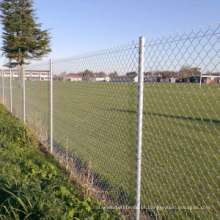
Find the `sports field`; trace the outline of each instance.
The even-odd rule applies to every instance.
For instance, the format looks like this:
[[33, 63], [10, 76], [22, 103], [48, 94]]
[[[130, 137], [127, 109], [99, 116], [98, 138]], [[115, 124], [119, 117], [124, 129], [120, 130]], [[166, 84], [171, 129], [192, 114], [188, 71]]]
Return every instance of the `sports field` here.
[[[151, 211], [156, 215], [171, 218], [196, 218], [217, 219], [219, 213], [217, 198], [219, 198], [218, 187], [219, 183], [217, 177], [219, 156], [218, 152], [220, 119], [220, 85], [203, 84], [201, 88], [196, 84], [145, 83], [144, 98], [143, 145], [142, 180], [142, 206]], [[135, 139], [136, 131], [137, 83], [71, 82], [58, 82], [54, 81], [54, 140], [57, 146], [63, 149], [67, 149], [83, 162], [91, 162], [94, 173], [99, 176], [99, 182], [103, 189], [106, 188], [112, 197], [128, 204], [134, 204], [135, 166]], [[26, 104], [27, 120], [36, 117], [44, 131], [48, 134], [49, 122], [49, 82], [26, 81]], [[13, 81], [14, 114], [22, 116], [22, 107], [21, 90], [17, 85], [17, 81]]]

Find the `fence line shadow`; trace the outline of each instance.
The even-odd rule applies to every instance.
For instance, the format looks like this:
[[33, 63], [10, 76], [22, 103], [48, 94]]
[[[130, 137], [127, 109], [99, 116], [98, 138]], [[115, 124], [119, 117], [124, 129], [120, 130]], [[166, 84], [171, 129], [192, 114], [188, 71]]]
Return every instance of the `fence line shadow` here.
[[[220, 120], [204, 118], [192, 117], [183, 116], [173, 115], [162, 114], [158, 113], [146, 112], [144, 111], [143, 113], [144, 115], [155, 116], [170, 118], [186, 120], [193, 121], [200, 121], [212, 123], [220, 124]], [[109, 109], [101, 109], [99, 110], [109, 111], [113, 111], [125, 113], [137, 114], [137, 111], [135, 110], [128, 110], [112, 108], [107, 108]]]

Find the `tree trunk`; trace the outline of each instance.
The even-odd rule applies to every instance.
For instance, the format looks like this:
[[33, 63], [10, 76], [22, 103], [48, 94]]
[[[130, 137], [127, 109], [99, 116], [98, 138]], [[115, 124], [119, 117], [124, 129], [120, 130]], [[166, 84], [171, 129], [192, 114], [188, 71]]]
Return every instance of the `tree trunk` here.
[[20, 68], [20, 64], [17, 65], [18, 76], [19, 86], [21, 85], [21, 77]]
[[21, 64], [20, 69], [20, 74], [21, 78], [20, 83], [20, 88], [23, 88], [24, 80], [25, 80], [24, 69], [24, 64]]
[[20, 64], [19, 66], [18, 64], [19, 79], [19, 84], [20, 88], [23, 88], [23, 84], [25, 79], [24, 72], [24, 64]]

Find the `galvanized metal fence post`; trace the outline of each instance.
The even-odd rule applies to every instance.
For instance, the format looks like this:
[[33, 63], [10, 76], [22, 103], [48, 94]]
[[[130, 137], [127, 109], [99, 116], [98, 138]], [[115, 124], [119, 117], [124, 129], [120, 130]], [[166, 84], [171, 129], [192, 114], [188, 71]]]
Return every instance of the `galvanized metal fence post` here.
[[12, 104], [13, 106], [12, 99], [12, 81], [11, 72], [11, 68], [9, 68], [9, 72], [10, 76], [9, 75], [10, 82], [9, 80], [9, 85], [10, 89], [9, 87], [10, 91], [10, 108], [11, 114], [13, 112], [13, 108]]
[[22, 70], [21, 70], [23, 74], [23, 121], [25, 125], [26, 121], [26, 90], [25, 85], [26, 87], [25, 78], [25, 70], [23, 68], [25, 67], [22, 67]]
[[53, 153], [53, 68], [52, 68], [53, 66], [52, 59], [50, 59], [50, 152]]
[[144, 79], [144, 65], [145, 45], [145, 38], [140, 36], [139, 41], [139, 57], [138, 78], [138, 86], [137, 107], [137, 119], [136, 148], [136, 163], [135, 184], [135, 217], [134, 215], [135, 220], [139, 220], [140, 218], [140, 209], [141, 189], [141, 167], [142, 147], [142, 137], [143, 117], [143, 99]]
[[2, 70], [2, 84], [3, 94], [2, 92], [3, 96], [2, 98], [3, 100], [3, 104], [5, 104], [5, 100], [4, 89], [4, 70]]

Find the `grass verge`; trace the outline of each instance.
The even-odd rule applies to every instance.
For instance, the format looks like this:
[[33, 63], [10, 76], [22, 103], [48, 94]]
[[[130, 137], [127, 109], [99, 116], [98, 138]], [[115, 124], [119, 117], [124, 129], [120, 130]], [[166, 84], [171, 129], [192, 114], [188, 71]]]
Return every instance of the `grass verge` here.
[[68, 172], [64, 169], [54, 160], [53, 156], [44, 154], [38, 150], [39, 144], [31, 131], [24, 126], [20, 121], [9, 113], [4, 106], [0, 104], [0, 169], [1, 173], [0, 178], [0, 219], [75, 219], [124, 219], [119, 213], [114, 210], [107, 210], [99, 208], [101, 204], [95, 201], [90, 197], [83, 197], [81, 191], [70, 181]]

